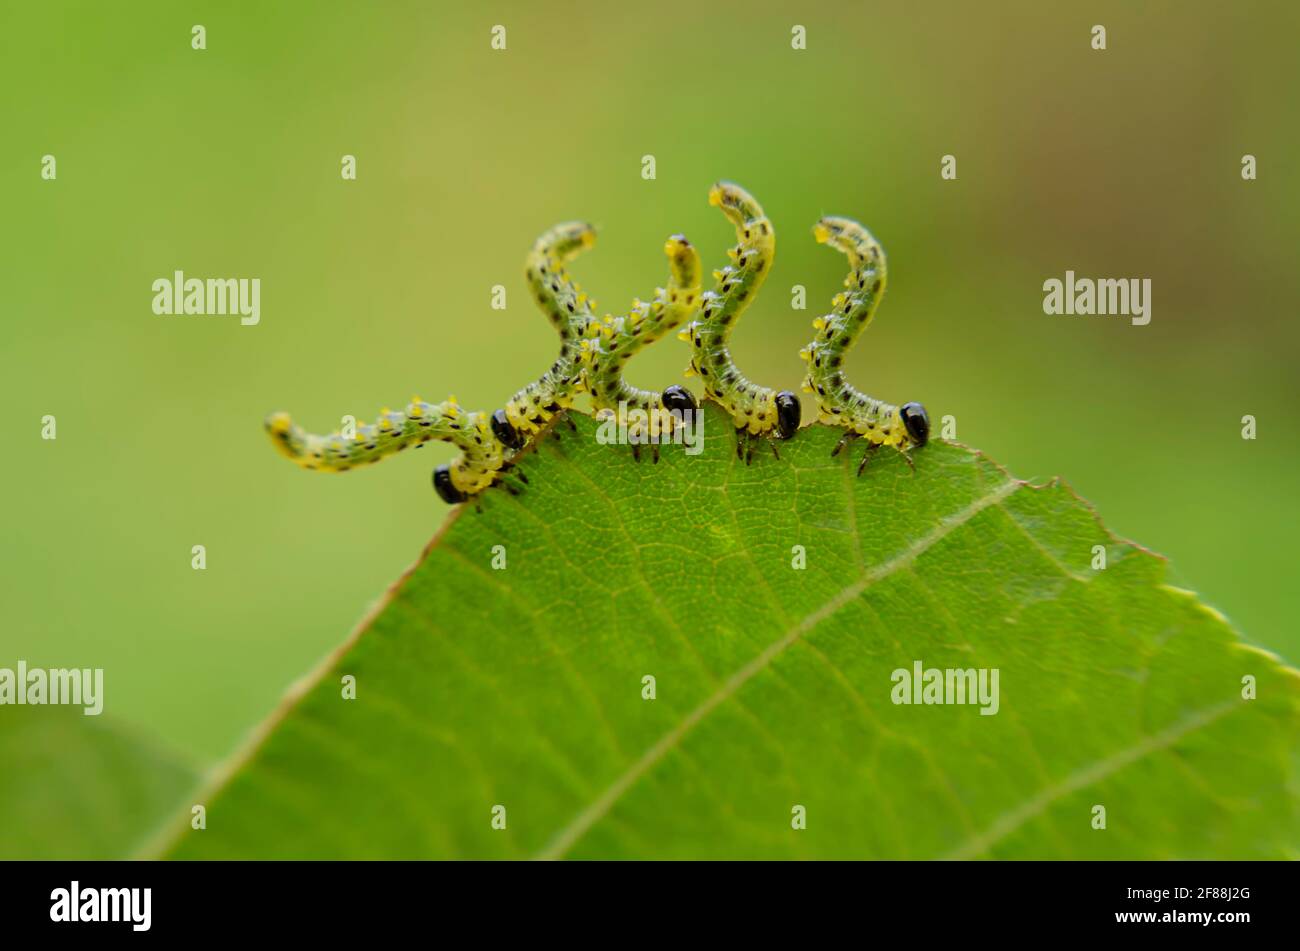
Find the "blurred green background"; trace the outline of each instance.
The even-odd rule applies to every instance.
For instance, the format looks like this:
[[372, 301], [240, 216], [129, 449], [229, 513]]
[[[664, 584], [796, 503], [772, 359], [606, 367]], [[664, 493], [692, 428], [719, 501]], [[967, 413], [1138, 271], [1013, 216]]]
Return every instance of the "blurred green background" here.
[[[104, 666], [107, 712], [152, 733], [200, 766], [225, 755], [418, 554], [448, 512], [429, 488], [430, 465], [452, 455], [446, 446], [343, 477], [304, 473], [273, 453], [260, 428], [265, 413], [283, 407], [313, 430], [419, 395], [490, 409], [550, 364], [558, 341], [524, 293], [522, 257], [536, 235], [560, 219], [589, 218], [601, 229], [598, 244], [573, 270], [605, 311], [651, 293], [665, 273], [662, 239], [680, 229], [719, 267], [733, 235], [705, 196], [715, 178], [734, 178], [761, 198], [781, 240], [775, 272], [733, 339], [739, 364], [761, 382], [797, 389], [810, 323], [839, 288], [845, 261], [812, 241], [810, 227], [823, 212], [860, 217], [888, 250], [891, 290], [850, 364], [850, 376], [875, 395], [957, 417], [958, 436], [1028, 479], [1063, 475], [1117, 531], [1171, 557], [1177, 579], [1223, 610], [1250, 640], [1300, 660], [1296, 478], [1300, 131], [1295, 120], [1297, 7], [1288, 4], [1096, 3], [1052, 10], [1039, 3], [739, 4], [130, 3], [4, 3], [0, 26], [4, 401], [6, 514], [0, 665]], [[262, 322], [153, 316], [151, 282], [178, 269], [198, 277], [260, 277]], [[1070, 270], [1091, 277], [1150, 277], [1153, 322], [1044, 316], [1042, 282]], [[669, 339], [633, 362], [635, 381], [657, 387], [680, 379], [688, 348]], [[1240, 179], [1242, 154], [1258, 156], [1259, 180]], [[790, 309], [791, 285], [808, 287], [808, 311]], [[58, 441], [40, 440], [42, 415], [57, 415]], [[340, 179], [342, 155], [357, 155], [358, 181]], [[1240, 417], [1258, 417], [1259, 439], [1240, 439]], [[1092, 24], [1107, 26], [1108, 50], [1090, 49]], [[958, 180], [940, 179], [940, 157], [957, 156]], [[190, 569], [192, 545], [207, 546], [208, 570]], [[490, 49], [490, 29], [507, 26], [508, 50]], [[508, 287], [507, 310], [490, 309], [490, 288]], [[207, 27], [207, 50], [191, 50], [191, 25]], [[791, 50], [792, 25], [806, 26], [808, 50]], [[57, 181], [39, 177], [44, 154], [57, 156]], [[641, 179], [642, 155], [657, 157], [657, 180]]]

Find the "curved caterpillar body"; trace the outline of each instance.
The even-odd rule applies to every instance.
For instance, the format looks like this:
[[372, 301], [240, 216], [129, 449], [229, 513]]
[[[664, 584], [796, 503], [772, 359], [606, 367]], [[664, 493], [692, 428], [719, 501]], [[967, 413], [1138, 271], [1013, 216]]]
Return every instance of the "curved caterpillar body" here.
[[[584, 386], [584, 368], [582, 364], [582, 340], [595, 319], [591, 302], [567, 274], [566, 263], [595, 242], [595, 230], [585, 222], [571, 222], [555, 226], [538, 239], [528, 257], [525, 272], [533, 297], [561, 336], [561, 353], [541, 378], [518, 391], [506, 404], [503, 416], [516, 433], [516, 445], [506, 442], [510, 448], [522, 448], [525, 436], [534, 434], [554, 416], [572, 405], [575, 396]], [[511, 435], [501, 426], [502, 435]]]
[[564, 263], [594, 242], [595, 231], [586, 223], [574, 222], [554, 226], [537, 240], [526, 263], [526, 275], [534, 297], [562, 337], [561, 355], [541, 379], [520, 390], [505, 407], [490, 414], [461, 411], [454, 397], [440, 404], [429, 404], [416, 396], [402, 413], [384, 408], [374, 426], [358, 422], [355, 437], [312, 435], [293, 423], [288, 413], [273, 413], [264, 426], [279, 451], [306, 469], [341, 473], [435, 439], [453, 443], [464, 453], [452, 462], [435, 467], [432, 479], [436, 491], [449, 505], [464, 501], [488, 488], [510, 468], [509, 455], [526, 445], [527, 435], [535, 433], [557, 412], [570, 405], [582, 378], [579, 356], [581, 340], [592, 317], [589, 301], [568, 278]]
[[[698, 252], [683, 235], [673, 235], [665, 244], [664, 250], [669, 260], [670, 278], [666, 288], [658, 288], [650, 304], [635, 300], [628, 314], [592, 322], [586, 330], [590, 339], [583, 341], [583, 356], [586, 366], [586, 384], [598, 416], [616, 415], [629, 410], [642, 410], [646, 421], [630, 424], [629, 429], [638, 432], [645, 428], [656, 440], [664, 425], [670, 430], [682, 414], [695, 411], [697, 406], [694, 396], [683, 387], [674, 385], [661, 392], [636, 387], [623, 380], [623, 370], [629, 359], [642, 349], [678, 327], [697, 309], [701, 294], [701, 266]], [[639, 460], [639, 445], [633, 442], [633, 451]]]
[[[752, 436], [773, 436], [786, 440], [796, 433], [802, 416], [799, 400], [793, 393], [762, 387], [748, 380], [736, 367], [726, 344], [736, 322], [760, 289], [773, 262], [775, 250], [774, 229], [756, 200], [746, 191], [733, 183], [719, 182], [710, 190], [709, 203], [719, 207], [736, 228], [739, 244], [728, 252], [733, 263], [715, 272], [716, 288], [703, 294], [701, 314], [678, 336], [691, 342], [694, 353], [686, 375], [700, 375], [708, 394], [720, 403], [732, 417], [738, 432], [737, 455]], [[751, 445], [745, 457], [753, 455]]]
[[348, 438], [337, 432], [326, 436], [311, 434], [292, 422], [288, 413], [280, 412], [268, 416], [265, 426], [273, 442], [280, 451], [303, 468], [327, 472], [342, 472], [363, 465], [376, 463], [385, 457], [436, 439], [453, 443], [464, 453], [452, 463], [436, 467], [433, 482], [440, 496], [448, 502], [459, 502], [485, 489], [498, 479], [506, 465], [505, 446], [492, 430], [492, 422], [485, 413], [462, 411], [453, 397], [439, 404], [431, 404], [415, 396], [403, 412], [383, 409], [375, 424], [357, 423], [355, 436]]
[[887, 283], [886, 257], [880, 245], [862, 225], [848, 218], [823, 217], [813, 232], [818, 243], [827, 243], [848, 256], [852, 269], [844, 282], [846, 289], [832, 300], [832, 312], [813, 321], [818, 335], [800, 354], [809, 364], [803, 390], [815, 394], [821, 421], [848, 429], [831, 455], [837, 454], [850, 439], [864, 437], [870, 444], [858, 471], [864, 469], [871, 451], [883, 446], [895, 447], [912, 464], [906, 453], [927, 443], [930, 429], [928, 414], [922, 405], [911, 401], [898, 407], [866, 395], [847, 382], [841, 368], [844, 356], [873, 318]]

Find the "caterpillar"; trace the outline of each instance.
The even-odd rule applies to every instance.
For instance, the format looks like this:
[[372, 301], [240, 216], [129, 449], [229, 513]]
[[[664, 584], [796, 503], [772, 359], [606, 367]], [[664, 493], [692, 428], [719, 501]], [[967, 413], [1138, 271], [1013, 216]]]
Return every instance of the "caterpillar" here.
[[[583, 359], [586, 365], [586, 385], [598, 416], [622, 414], [629, 410], [640, 410], [644, 418], [629, 424], [629, 432], [643, 433], [653, 438], [654, 458], [658, 461], [658, 436], [664, 426], [674, 427], [684, 414], [693, 413], [698, 407], [693, 395], [681, 385], [669, 386], [662, 392], [638, 388], [623, 380], [623, 369], [632, 356], [680, 325], [696, 310], [701, 292], [701, 265], [698, 252], [683, 235], [677, 234], [666, 240], [664, 251], [669, 260], [670, 278], [666, 287], [657, 289], [653, 300], [647, 304], [635, 299], [628, 314], [592, 322], [587, 329], [589, 339], [583, 341]], [[633, 441], [633, 456], [639, 461], [639, 442]]]
[[[511, 468], [510, 457], [526, 445], [527, 434], [534, 434], [562, 408], [570, 405], [583, 376], [578, 361], [581, 340], [592, 317], [591, 304], [567, 275], [564, 263], [594, 243], [595, 232], [588, 223], [570, 222], [552, 228], [537, 239], [526, 263], [525, 275], [535, 299], [562, 337], [561, 355], [542, 377], [515, 394], [504, 408], [490, 414], [462, 411], [453, 396], [440, 404], [430, 404], [415, 396], [402, 413], [384, 407], [376, 424], [358, 423], [351, 439], [338, 432], [325, 436], [307, 433], [282, 411], [269, 415], [264, 426], [277, 449], [300, 466], [315, 471], [343, 472], [436, 439], [451, 442], [463, 451], [452, 463], [438, 465], [431, 476], [436, 493], [448, 504], [463, 503], [500, 479], [513, 494], [519, 490], [502, 477]], [[516, 473], [525, 484], [526, 475]]]
[[308, 433], [284, 412], [272, 413], [264, 424], [276, 448], [305, 469], [328, 472], [344, 472], [362, 465], [377, 463], [383, 458], [436, 439], [451, 442], [463, 451], [461, 456], [452, 463], [436, 467], [432, 480], [437, 493], [450, 504], [461, 502], [486, 488], [499, 478], [506, 467], [505, 446], [495, 434], [487, 414], [462, 411], [454, 397], [433, 405], [415, 396], [403, 412], [383, 408], [375, 424], [359, 422], [351, 439], [338, 432], [325, 436]]
[[756, 296], [770, 270], [775, 250], [774, 229], [756, 200], [740, 186], [721, 181], [710, 189], [709, 204], [720, 208], [735, 227], [739, 243], [727, 253], [733, 263], [713, 272], [716, 288], [703, 294], [700, 315], [678, 335], [693, 345], [693, 357], [685, 375], [700, 375], [706, 390], [731, 416], [737, 432], [737, 456], [751, 461], [753, 437], [766, 436], [775, 456], [780, 457], [772, 437], [786, 440], [795, 434], [802, 418], [799, 398], [790, 391], [776, 391], [750, 382], [735, 365], [726, 344], [736, 322]]
[[566, 265], [577, 254], [593, 245], [595, 230], [585, 222], [571, 222], [556, 226], [538, 238], [527, 259], [525, 276], [535, 299], [561, 337], [561, 353], [541, 378], [518, 391], [507, 403], [498, 426], [498, 435], [512, 437], [517, 446], [502, 438], [511, 449], [523, 446], [525, 434], [536, 434], [553, 416], [572, 405], [575, 395], [586, 386], [582, 358], [582, 341], [594, 320], [593, 303], [568, 276]]
[[886, 286], [887, 270], [884, 250], [862, 224], [847, 218], [823, 217], [813, 229], [818, 243], [828, 243], [848, 257], [852, 268], [844, 283], [847, 290], [834, 296], [831, 312], [812, 321], [817, 333], [813, 341], [801, 351], [801, 357], [808, 362], [808, 373], [802, 388], [816, 397], [821, 421], [848, 429], [830, 454], [837, 455], [849, 441], [861, 437], [870, 443], [857, 470], [860, 476], [873, 451], [888, 445], [900, 451], [910, 466], [916, 467], [907, 453], [928, 443], [930, 426], [928, 414], [920, 403], [908, 402], [899, 407], [865, 395], [846, 381], [841, 368], [844, 356], [872, 320]]

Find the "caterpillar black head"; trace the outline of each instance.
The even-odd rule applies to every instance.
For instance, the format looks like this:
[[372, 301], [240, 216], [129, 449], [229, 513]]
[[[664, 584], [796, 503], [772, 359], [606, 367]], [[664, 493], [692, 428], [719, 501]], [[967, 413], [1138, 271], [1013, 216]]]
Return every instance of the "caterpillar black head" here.
[[490, 421], [490, 425], [493, 433], [499, 441], [509, 449], [518, 450], [524, 446], [525, 440], [509, 420], [504, 409], [498, 409], [493, 414]]
[[698, 409], [698, 405], [692, 393], [681, 385], [671, 385], [662, 392], [662, 402], [665, 409], [682, 413], [693, 412]]
[[908, 435], [912, 442], [918, 447], [922, 447], [927, 444], [930, 430], [930, 423], [928, 415], [924, 407], [916, 402], [909, 402], [900, 407], [900, 415]]
[[450, 464], [445, 464], [435, 467], [432, 478], [434, 488], [442, 500], [448, 504], [457, 504], [465, 501], [469, 497], [454, 485], [451, 477]]
[[798, 430], [801, 420], [801, 405], [799, 399], [791, 391], [779, 391], [775, 397], [775, 405], [777, 416], [776, 436], [784, 440], [793, 437]]

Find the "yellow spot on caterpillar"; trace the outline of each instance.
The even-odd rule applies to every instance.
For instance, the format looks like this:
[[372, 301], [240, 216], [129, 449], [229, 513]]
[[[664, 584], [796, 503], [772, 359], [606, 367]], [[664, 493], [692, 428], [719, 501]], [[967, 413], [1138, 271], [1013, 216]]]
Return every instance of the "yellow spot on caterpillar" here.
[[827, 227], [820, 223], [814, 227], [813, 231], [815, 239], [818, 243], [825, 243], [831, 238], [831, 232]]
[[813, 320], [812, 325], [814, 328], [819, 330], [825, 328], [825, 321], [823, 317], [818, 317]]
[[276, 412], [269, 417], [267, 421], [267, 427], [273, 434], [282, 435], [288, 433], [292, 426], [291, 418], [288, 413], [282, 412]]
[[716, 282], [722, 280], [724, 275], [723, 270], [716, 269], [711, 273]]

